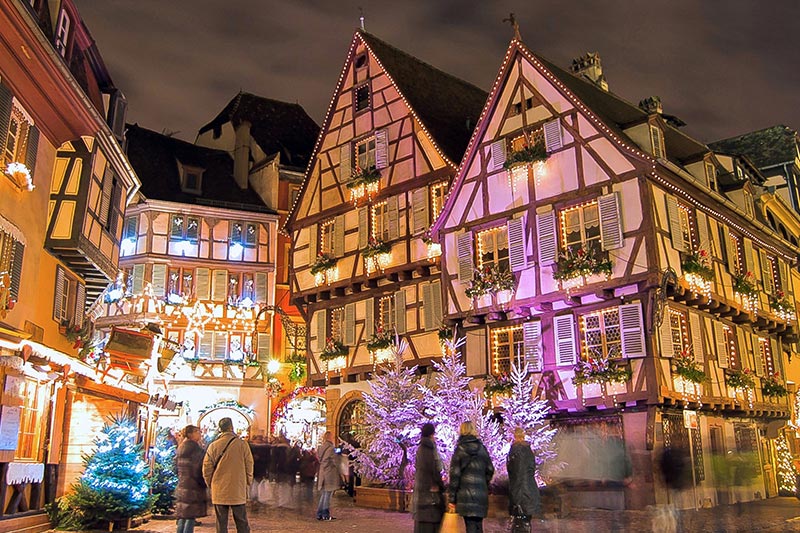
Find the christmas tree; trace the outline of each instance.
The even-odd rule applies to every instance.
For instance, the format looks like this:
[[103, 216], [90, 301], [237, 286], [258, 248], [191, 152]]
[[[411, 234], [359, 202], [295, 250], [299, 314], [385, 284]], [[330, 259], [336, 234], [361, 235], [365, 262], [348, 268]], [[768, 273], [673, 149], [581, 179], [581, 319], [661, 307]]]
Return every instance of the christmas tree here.
[[416, 373], [416, 366], [409, 368], [404, 367], [402, 355], [407, 347], [406, 341], [398, 338], [392, 348], [392, 359], [381, 367], [382, 371], [370, 381], [371, 392], [364, 395], [365, 406], [364, 419], [365, 429], [360, 448], [352, 451], [356, 471], [363, 477], [384, 482], [392, 487], [403, 489], [413, 477], [413, 461], [419, 439], [420, 425], [424, 418], [424, 392]]
[[135, 422], [129, 418], [120, 417], [109, 420], [94, 441], [94, 451], [83, 455], [85, 469], [79, 480], [73, 484], [71, 493], [59, 499], [57, 519], [60, 527], [70, 529], [86, 529], [98, 527], [108, 527], [109, 522], [130, 518], [146, 512], [151, 507], [150, 487], [147, 475], [147, 466], [143, 459], [142, 445], [136, 442], [137, 431]]
[[777, 472], [779, 494], [783, 496], [796, 496], [796, 478], [797, 472], [794, 466], [792, 458], [785, 435], [782, 433], [776, 441], [776, 451], [778, 467]]
[[168, 514], [174, 509], [174, 493], [178, 482], [176, 462], [177, 444], [169, 429], [164, 428], [157, 433], [155, 445], [153, 449], [152, 465], [149, 477], [154, 500], [152, 509], [154, 513], [163, 514]]

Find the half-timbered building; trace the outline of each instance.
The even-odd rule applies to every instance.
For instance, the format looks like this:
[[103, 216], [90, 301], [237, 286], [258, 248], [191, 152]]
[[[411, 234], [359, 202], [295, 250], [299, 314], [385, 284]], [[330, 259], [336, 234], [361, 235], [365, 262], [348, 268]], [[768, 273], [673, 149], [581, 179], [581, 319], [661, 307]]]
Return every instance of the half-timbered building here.
[[[708, 147], [681, 132], [679, 120], [664, 113], [657, 97], [634, 106], [607, 90], [598, 55], [592, 53], [573, 62], [571, 74], [544, 59], [516, 39], [511, 42], [442, 212], [432, 227], [433, 239], [442, 245], [441, 280], [444, 319], [466, 333], [467, 372], [476, 377], [503, 374], [514, 362], [527, 363], [537, 382], [536, 395], [549, 400], [562, 447], [571, 451], [562, 475], [576, 504], [631, 509], [668, 501], [668, 492], [658, 472], [659, 458], [666, 449], [691, 461], [696, 488], [678, 492], [677, 503], [684, 507], [776, 495], [773, 438], [790, 413], [788, 399], [763, 393], [768, 380], [785, 387], [788, 357], [796, 350], [797, 328], [793, 287], [796, 277], [797, 246], [761, 220], [756, 208], [771, 197], [756, 179], [728, 180], [743, 161], [716, 156]], [[729, 452], [754, 462], [758, 474], [732, 488], [713, 466]], [[600, 450], [616, 450], [621, 441], [632, 466], [635, 484], [622, 483], [627, 474], [609, 475], [622, 461], [620, 453], [605, 455]], [[584, 445], [567, 446], [579, 438]]]
[[358, 415], [360, 391], [367, 390], [367, 380], [397, 333], [409, 341], [408, 360], [426, 372], [432, 358], [440, 354], [437, 332], [441, 322], [441, 284], [436, 247], [427, 240], [430, 224], [437, 218], [486, 94], [472, 85], [447, 74], [362, 31], [355, 32], [299, 194], [285, 227], [293, 242], [291, 280], [292, 298], [309, 323], [309, 373], [313, 384], [328, 384], [328, 425], [343, 439], [350, 441]]

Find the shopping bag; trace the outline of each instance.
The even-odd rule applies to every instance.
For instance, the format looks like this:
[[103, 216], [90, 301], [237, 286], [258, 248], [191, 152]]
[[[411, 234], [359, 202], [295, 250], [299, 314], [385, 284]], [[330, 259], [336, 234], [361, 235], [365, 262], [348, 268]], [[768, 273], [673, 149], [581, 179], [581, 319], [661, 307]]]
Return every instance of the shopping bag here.
[[249, 496], [250, 501], [258, 501], [258, 494], [259, 482], [254, 482], [250, 485]]
[[268, 504], [270, 500], [271, 496], [271, 485], [267, 479], [262, 479], [258, 485], [258, 501], [263, 504]]
[[440, 530], [440, 533], [466, 533], [466, 527], [462, 518], [457, 513], [446, 512], [443, 517]]

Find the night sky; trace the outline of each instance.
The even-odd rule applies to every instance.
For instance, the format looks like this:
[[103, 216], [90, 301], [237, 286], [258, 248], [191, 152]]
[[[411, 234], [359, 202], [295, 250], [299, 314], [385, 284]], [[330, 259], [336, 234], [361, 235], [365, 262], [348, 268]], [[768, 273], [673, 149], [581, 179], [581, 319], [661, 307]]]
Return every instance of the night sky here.
[[512, 34], [510, 26], [501, 22], [513, 10], [519, 21], [523, 41], [533, 50], [566, 69], [572, 59], [589, 51], [599, 51], [611, 91], [634, 103], [650, 95], [661, 96], [665, 113], [674, 114], [689, 124], [683, 130], [705, 143], [781, 123], [800, 129], [800, 40], [797, 36], [800, 0], [681, 0], [636, 1], [609, 0], [548, 0], [460, 2], [451, 0], [348, 1], [296, 0], [281, 2], [265, 0], [75, 0], [117, 86], [126, 94], [129, 104], [128, 120], [153, 130], [175, 132], [176, 136], [193, 142], [197, 130], [212, 119], [240, 89], [266, 97], [301, 103], [312, 118], [321, 123], [334, 89], [363, 5], [368, 32], [439, 68], [488, 90], [496, 75]]

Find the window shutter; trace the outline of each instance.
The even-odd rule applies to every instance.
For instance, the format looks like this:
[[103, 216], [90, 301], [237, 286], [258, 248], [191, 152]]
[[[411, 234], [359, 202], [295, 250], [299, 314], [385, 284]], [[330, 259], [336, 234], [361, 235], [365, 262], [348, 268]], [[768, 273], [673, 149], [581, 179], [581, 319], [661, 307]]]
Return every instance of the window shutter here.
[[313, 264], [317, 258], [319, 237], [318, 232], [318, 224], [314, 224], [309, 227], [309, 265]]
[[666, 195], [666, 200], [671, 238], [673, 248], [681, 252], [688, 252], [683, 237], [684, 234], [677, 200], [674, 196]]
[[165, 295], [167, 275], [167, 264], [154, 264], [152, 268], [152, 288], [154, 296], [162, 299]]
[[375, 136], [375, 160], [377, 169], [382, 169], [388, 167], [388, 133], [386, 129], [376, 131]]
[[228, 343], [228, 334], [225, 332], [214, 331], [213, 350], [213, 355], [214, 359], [225, 359], [227, 355]]
[[491, 161], [490, 170], [497, 170], [503, 167], [506, 160], [506, 143], [505, 139], [501, 139], [492, 143], [490, 147]]
[[210, 269], [206, 268], [195, 268], [195, 294], [197, 300], [204, 300], [206, 301], [211, 299], [210, 282]]
[[718, 321], [713, 321], [716, 346], [718, 364], [720, 368], [728, 368], [730, 363], [729, 360], [729, 354], [730, 348], [728, 345], [723, 324]]
[[256, 354], [258, 362], [267, 362], [270, 360], [271, 350], [271, 335], [267, 333], [257, 333], [257, 352]]
[[509, 263], [511, 272], [517, 272], [525, 269], [527, 265], [526, 257], [525, 234], [525, 221], [524, 217], [512, 218], [507, 223], [507, 232], [509, 255]]
[[32, 179], [34, 178], [34, 174], [37, 156], [39, 137], [39, 129], [35, 126], [31, 125], [29, 129], [25, 158], [25, 165], [29, 171]]
[[145, 268], [145, 264], [136, 264], [133, 268], [133, 278], [131, 286], [131, 292], [135, 295], [139, 295], [143, 293], [143, 288]]
[[771, 295], [774, 291], [774, 288], [772, 266], [772, 261], [768, 258], [765, 250], [760, 250], [760, 258], [761, 274], [764, 291]]
[[86, 296], [85, 285], [81, 283], [76, 283], [76, 293], [75, 306], [72, 324], [79, 329], [83, 327], [85, 311]]
[[365, 303], [365, 317], [364, 336], [367, 340], [371, 338], [374, 334], [375, 327], [374, 312], [374, 298], [368, 298]]
[[345, 223], [345, 215], [340, 215], [335, 218], [334, 226], [333, 245], [334, 248], [333, 253], [335, 257], [342, 257], [344, 254], [344, 245]]
[[696, 214], [696, 219], [700, 249], [704, 249], [710, 253], [713, 253], [713, 247], [711, 242], [707, 216], [697, 209]]
[[458, 278], [460, 282], [464, 282], [472, 280], [474, 267], [473, 258], [473, 236], [471, 232], [465, 232], [457, 235]]
[[442, 290], [440, 281], [431, 282], [431, 297], [433, 304], [433, 324], [431, 325], [431, 329], [438, 329], [442, 322], [443, 316], [443, 311]]
[[705, 359], [705, 348], [703, 342], [703, 335], [701, 331], [702, 327], [702, 318], [696, 313], [689, 312], [689, 320], [691, 332], [692, 346], [695, 361], [699, 363], [703, 363]]
[[200, 341], [198, 353], [198, 357], [204, 359], [211, 359], [213, 352], [213, 332], [209, 331], [205, 331], [200, 336]]
[[764, 355], [761, 349], [761, 345], [759, 337], [755, 334], [751, 334], [752, 345], [752, 349], [754, 357], [754, 369], [756, 376], [762, 377], [765, 374], [764, 369], [765, 366]]
[[523, 323], [523, 336], [525, 361], [528, 365], [529, 372], [541, 372], [543, 367], [541, 344], [541, 321], [531, 321]]
[[556, 345], [556, 361], [558, 366], [574, 365], [576, 361], [576, 356], [574, 326], [574, 318], [572, 314], [553, 317]]
[[228, 274], [227, 270], [221, 269], [212, 271], [211, 292], [211, 299], [216, 302], [225, 302], [227, 296]]
[[351, 159], [351, 147], [349, 142], [340, 147], [340, 183], [347, 183], [352, 178]]
[[255, 298], [256, 302], [261, 303], [266, 303], [268, 298], [267, 279], [267, 273], [263, 272], [256, 272], [254, 278], [255, 276]]
[[540, 267], [556, 262], [557, 248], [556, 214], [554, 210], [549, 212], [536, 215], [538, 255]]
[[0, 83], [0, 154], [4, 154], [7, 140], [7, 137], [13, 105], [13, 96], [10, 90], [2, 83]]
[[11, 263], [10, 295], [14, 300], [18, 300], [21, 280], [24, 251], [25, 245], [18, 241], [14, 241], [14, 244], [12, 253], [13, 255]]
[[327, 340], [327, 314], [325, 309], [321, 309], [316, 312], [317, 326], [316, 336], [317, 340], [318, 352], [324, 350]]
[[395, 195], [387, 198], [388, 236], [389, 240], [394, 240], [398, 239], [400, 235], [399, 224], [399, 213], [398, 196]]
[[743, 250], [746, 270], [753, 273], [754, 277], [757, 273], [754, 264], [754, 251], [753, 246], [751, 240], [743, 237]]
[[598, 206], [600, 222], [601, 240], [603, 250], [611, 250], [623, 247], [623, 236], [619, 196], [616, 191], [598, 198]]
[[434, 322], [433, 317], [432, 286], [432, 283], [426, 283], [422, 285], [422, 295], [423, 311], [424, 327], [425, 331], [432, 331]]
[[659, 328], [659, 333], [661, 353], [661, 357], [670, 358], [674, 357], [675, 348], [672, 341], [672, 334], [670, 320], [669, 309], [665, 308], [664, 313], [664, 317]]
[[138, 235], [137, 233], [138, 229], [138, 216], [131, 216], [125, 219], [123, 232], [122, 239], [136, 239]]
[[401, 289], [395, 292], [394, 296], [395, 326], [396, 333], [401, 335], [406, 333], [406, 302], [405, 291]]
[[359, 250], [365, 248], [368, 244], [370, 232], [369, 223], [369, 207], [362, 207], [358, 209], [358, 222], [359, 226], [358, 241]]
[[778, 259], [779, 275], [781, 287], [787, 297], [793, 302], [793, 291], [791, 274], [785, 261]]
[[412, 233], [416, 235], [425, 231], [428, 229], [429, 221], [429, 212], [428, 189], [427, 187], [423, 187], [412, 192]]
[[[772, 368], [774, 373], [782, 374], [780, 370], [782, 361], [782, 352], [779, 344], [777, 339], [772, 337], [769, 339], [771, 354]], [[769, 372], [769, 366], [766, 367], [767, 375]]]
[[55, 296], [54, 301], [54, 318], [58, 321], [60, 321], [63, 314], [63, 299], [65, 287], [65, 274], [63, 269], [58, 265], [56, 272]]
[[656, 126], [652, 125], [650, 127], [652, 149], [652, 153], [655, 158], [660, 158], [664, 157], [661, 138], [662, 134], [660, 129]]
[[344, 306], [344, 330], [343, 334], [344, 336], [343, 343], [348, 346], [355, 346], [355, 303], [351, 303]]
[[634, 358], [645, 357], [646, 353], [642, 311], [640, 303], [632, 304], [621, 305], [618, 309], [619, 313], [622, 350], [624, 356], [628, 358]]
[[543, 130], [545, 141], [545, 146], [548, 153], [562, 148], [562, 130], [559, 118], [548, 122], [543, 125]]
[[723, 229], [725, 233], [726, 258], [729, 272], [733, 274], [737, 274], [738, 266], [738, 249], [730, 233], [727, 228], [723, 226]]
[[111, 201], [113, 182], [112, 172], [108, 171], [105, 175], [102, 182], [101, 198], [99, 208], [98, 215], [100, 222], [103, 227], [107, 226]]

